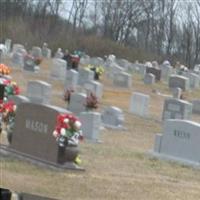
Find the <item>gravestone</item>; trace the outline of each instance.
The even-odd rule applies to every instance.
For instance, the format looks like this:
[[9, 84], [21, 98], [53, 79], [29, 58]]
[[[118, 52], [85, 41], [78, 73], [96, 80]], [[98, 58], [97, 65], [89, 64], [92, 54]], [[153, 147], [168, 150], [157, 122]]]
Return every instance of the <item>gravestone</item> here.
[[15, 67], [20, 67], [21, 69], [24, 65], [24, 58], [23, 54], [18, 52], [14, 52], [12, 55], [12, 62]]
[[93, 141], [96, 142], [99, 140], [99, 135], [101, 123], [101, 114], [97, 112], [81, 112], [79, 118], [82, 124], [82, 127], [83, 135], [85, 138]]
[[191, 118], [192, 114], [192, 104], [186, 101], [178, 99], [168, 98], [170, 99], [166, 99], [164, 103], [162, 118], [163, 120], [172, 119], [187, 119], [187, 120]]
[[20, 44], [13, 44], [12, 51], [13, 53], [19, 51], [20, 49], [24, 49], [24, 46]]
[[51, 93], [52, 88], [51, 84], [48, 83], [43, 81], [37, 80], [33, 80], [35, 81], [30, 81], [28, 82], [27, 91], [27, 96], [30, 100], [32, 103], [41, 104], [50, 104], [51, 98]]
[[148, 85], [151, 85], [155, 83], [155, 75], [150, 73], [146, 73], [148, 74], [145, 74], [144, 79], [144, 83]]
[[102, 123], [105, 125], [103, 126], [117, 128], [123, 127], [124, 120], [124, 116], [123, 112], [120, 108], [112, 106], [110, 107], [105, 108], [102, 114]]
[[168, 82], [170, 76], [172, 75], [173, 71], [173, 67], [172, 66], [163, 64], [161, 67], [161, 79]]
[[156, 68], [152, 67], [147, 67], [146, 69], [146, 73], [150, 73], [155, 75], [155, 77], [156, 81], [160, 81], [161, 77], [161, 69]]
[[124, 69], [115, 63], [110, 63], [108, 66], [107, 70], [106, 71], [107, 77], [113, 79], [114, 79], [115, 75], [120, 73], [124, 72]]
[[187, 73], [186, 77], [189, 78], [190, 86], [190, 88], [195, 89], [199, 88], [200, 86], [200, 79], [199, 75], [198, 75], [194, 73]]
[[163, 130], [164, 134], [158, 134], [156, 135], [154, 145], [154, 149], [151, 153], [152, 155], [162, 159], [166, 159], [180, 162], [184, 164], [195, 166], [200, 166], [200, 154], [199, 150], [200, 138], [200, 124], [195, 122], [184, 120], [167, 120], [165, 123]]
[[22, 103], [26, 103], [30, 102], [29, 98], [25, 96], [19, 95], [12, 95], [8, 96], [8, 101], [13, 101], [17, 106], [21, 104]]
[[87, 94], [90, 94], [91, 92], [96, 95], [97, 98], [100, 99], [102, 98], [103, 94], [103, 85], [100, 83], [96, 81], [91, 81], [85, 84], [84, 85], [85, 90], [86, 88]]
[[94, 72], [88, 69], [80, 68], [79, 70], [79, 74], [78, 83], [79, 85], [83, 85], [88, 82], [94, 80]]
[[119, 73], [117, 73], [114, 75], [113, 84], [118, 87], [131, 88], [132, 86], [132, 76], [130, 74], [123, 72]]
[[51, 77], [55, 78], [59, 80], [65, 81], [67, 72], [67, 63], [66, 61], [62, 59], [54, 58], [53, 60], [53, 64], [51, 68]]
[[64, 55], [61, 48], [58, 48], [54, 56], [55, 57], [53, 58], [62, 59]]
[[196, 114], [200, 114], [200, 100], [198, 99], [196, 99], [191, 102], [193, 106], [192, 111], [192, 112]]
[[12, 40], [11, 39], [7, 39], [5, 40], [5, 44], [7, 51], [7, 53], [10, 53], [11, 49], [11, 44]]
[[72, 70], [67, 71], [65, 82], [65, 88], [68, 89], [72, 88], [76, 88], [76, 87], [78, 84], [78, 78], [79, 74], [76, 70], [70, 69]]
[[33, 57], [31, 56], [25, 56], [24, 59], [24, 68], [22, 68], [26, 71], [28, 71], [35, 72], [36, 68], [36, 65]]
[[175, 88], [179, 87], [180, 88], [184, 91], [189, 90], [190, 86], [189, 85], [189, 79], [183, 76], [177, 75], [171, 75], [169, 78], [169, 84], [168, 82], [169, 88]]
[[182, 94], [182, 89], [180, 88], [173, 88], [173, 90], [172, 88], [173, 98], [180, 99]]
[[42, 56], [42, 51], [40, 47], [32, 47], [31, 55], [35, 58], [41, 58]]
[[46, 47], [42, 48], [42, 56], [46, 58], [51, 58], [51, 49], [50, 49]]
[[83, 93], [72, 93], [71, 95], [70, 102], [68, 106], [68, 110], [69, 110], [74, 113], [77, 114], [78, 114], [85, 111], [85, 107], [87, 95]]
[[54, 106], [48, 106], [36, 104], [28, 103], [23, 103], [18, 106], [16, 114], [12, 137], [12, 142], [8, 147], [2, 146], [0, 152], [5, 154], [4, 152], [10, 153], [14, 156], [28, 160], [37, 164], [41, 164], [49, 167], [53, 167], [63, 169], [77, 169], [77, 166], [73, 163], [75, 150], [74, 148], [74, 153], [71, 147], [61, 152], [56, 140], [52, 134], [55, 128], [57, 116], [61, 113], [69, 113], [68, 111], [62, 108]]
[[140, 116], [143, 117], [147, 117], [149, 113], [149, 105], [150, 97], [149, 95], [141, 94], [143, 93], [134, 92], [131, 97], [130, 104], [130, 112]]

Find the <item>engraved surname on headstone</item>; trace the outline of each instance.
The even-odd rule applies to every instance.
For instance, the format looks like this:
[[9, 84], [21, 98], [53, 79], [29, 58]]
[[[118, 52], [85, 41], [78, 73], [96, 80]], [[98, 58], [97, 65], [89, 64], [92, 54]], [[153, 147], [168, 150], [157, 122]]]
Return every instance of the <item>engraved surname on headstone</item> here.
[[48, 130], [48, 124], [44, 124], [44, 123], [38, 121], [34, 121], [29, 119], [26, 119], [25, 126], [26, 128], [32, 130], [34, 132], [39, 133], [43, 133], [47, 134]]

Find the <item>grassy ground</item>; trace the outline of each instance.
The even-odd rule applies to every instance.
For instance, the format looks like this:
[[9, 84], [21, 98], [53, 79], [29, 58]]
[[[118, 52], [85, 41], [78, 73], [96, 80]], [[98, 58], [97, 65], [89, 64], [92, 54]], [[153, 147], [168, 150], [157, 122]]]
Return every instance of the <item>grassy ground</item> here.
[[[7, 159], [1, 160], [0, 167], [1, 171], [0, 182], [0, 186], [6, 187], [16, 191], [32, 193], [57, 198], [62, 200], [71, 199], [81, 200], [88, 199], [122, 199], [153, 200], [157, 199], [168, 200], [195, 200], [200, 199], [200, 171], [182, 165], [150, 158], [147, 154], [148, 150], [153, 148], [155, 134], [161, 132], [162, 128], [160, 122], [164, 97], [154, 94], [152, 90], [158, 90], [163, 93], [170, 94], [166, 84], [158, 83], [153, 86], [145, 86], [140, 76], [133, 74], [133, 86], [131, 90], [113, 88], [111, 82], [104, 77], [102, 81], [104, 84], [104, 95], [101, 104], [100, 109], [107, 105], [112, 105], [120, 107], [124, 110], [126, 120], [125, 125], [128, 131], [102, 130], [100, 138], [104, 143], [96, 144], [85, 142], [81, 144], [81, 156], [83, 161], [82, 165], [86, 170], [86, 172], [75, 172], [69, 171], [63, 172], [59, 172], [38, 167], [25, 162]], [[63, 87], [61, 83], [52, 80], [48, 78], [50, 61], [44, 61], [42, 64], [41, 74], [36, 75], [24, 74], [18, 70], [13, 70], [12, 74], [13, 79], [17, 81], [22, 89], [22, 93], [25, 93], [27, 81], [33, 79], [41, 79], [49, 82], [53, 84], [54, 96], [52, 103], [58, 105], [65, 107], [62, 97]], [[136, 91], [145, 93], [150, 95], [150, 118], [146, 119], [135, 116], [128, 112], [131, 94]], [[200, 90], [185, 94], [188, 100], [195, 98], [200, 98]], [[200, 122], [200, 116], [193, 116], [194, 120]], [[1, 134], [1, 142], [5, 143], [5, 136]]]

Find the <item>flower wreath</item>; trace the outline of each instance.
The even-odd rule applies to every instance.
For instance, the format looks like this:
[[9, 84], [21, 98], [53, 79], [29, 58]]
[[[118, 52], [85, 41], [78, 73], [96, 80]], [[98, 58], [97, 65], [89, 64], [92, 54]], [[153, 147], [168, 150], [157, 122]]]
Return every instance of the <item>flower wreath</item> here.
[[[78, 118], [74, 116], [71, 114], [59, 114], [57, 117], [57, 121], [55, 129], [53, 132], [53, 135], [57, 140], [59, 144], [59, 146], [65, 146], [69, 145], [76, 146], [78, 145], [79, 141], [83, 139], [81, 128], [81, 123]], [[66, 139], [66, 143], [63, 143], [61, 140], [60, 142], [60, 138], [62, 138]]]

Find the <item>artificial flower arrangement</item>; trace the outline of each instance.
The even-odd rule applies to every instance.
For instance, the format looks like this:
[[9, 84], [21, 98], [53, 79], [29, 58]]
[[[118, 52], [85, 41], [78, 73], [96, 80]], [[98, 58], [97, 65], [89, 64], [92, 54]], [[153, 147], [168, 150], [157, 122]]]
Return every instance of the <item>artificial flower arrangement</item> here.
[[25, 60], [32, 60], [33, 61], [35, 65], [40, 65], [42, 61], [42, 58], [40, 57], [33, 57], [32, 55], [28, 54], [25, 56]]
[[3, 82], [3, 83], [5, 86], [5, 97], [7, 97], [11, 95], [19, 95], [20, 93], [20, 89], [16, 82], [9, 80], [5, 79]]
[[88, 69], [92, 71], [94, 71], [94, 78], [95, 80], [99, 80], [101, 75], [104, 73], [104, 68], [102, 66], [98, 66], [89, 65], [85, 67], [87, 68], [85, 69]]
[[98, 100], [98, 99], [94, 93], [90, 92], [88, 96], [87, 94], [86, 101], [85, 105], [86, 109], [87, 110], [93, 110], [98, 108], [99, 101]]
[[3, 75], [9, 75], [11, 71], [10, 68], [9, 66], [8, 68], [8, 66], [4, 64], [0, 64], [0, 74]]
[[[61, 148], [72, 147], [77, 147], [79, 143], [79, 141], [83, 141], [83, 137], [81, 129], [81, 123], [79, 119], [73, 115], [71, 114], [59, 114], [57, 117], [57, 121], [55, 129], [53, 132], [53, 136], [55, 137], [59, 147]], [[81, 161], [78, 155], [77, 155], [74, 161], [76, 164], [80, 164], [81, 162]]]
[[64, 101], [68, 103], [69, 104], [70, 103], [71, 95], [71, 94], [75, 92], [73, 88], [70, 88], [66, 89], [66, 90], [64, 94]]
[[11, 143], [12, 139], [12, 135], [15, 121], [16, 110], [17, 108], [16, 104], [12, 101], [5, 102], [1, 101], [0, 104], [1, 123], [1, 131], [2, 129], [2, 124], [3, 122], [5, 126], [4, 126], [7, 133], [8, 142]]

